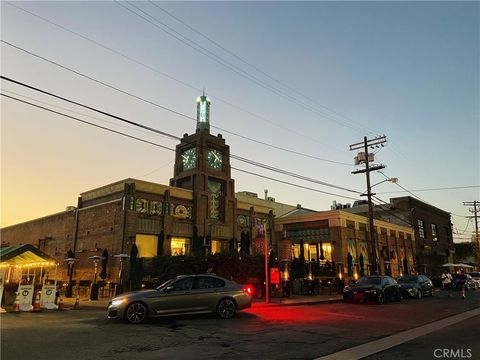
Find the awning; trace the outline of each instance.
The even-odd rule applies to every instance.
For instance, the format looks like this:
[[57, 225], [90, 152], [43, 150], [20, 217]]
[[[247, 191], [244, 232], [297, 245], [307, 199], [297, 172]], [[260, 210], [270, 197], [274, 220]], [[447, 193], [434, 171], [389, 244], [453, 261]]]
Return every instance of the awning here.
[[0, 267], [44, 267], [57, 265], [57, 261], [52, 257], [30, 244], [26, 244], [22, 245], [10, 246], [0, 248]]
[[447, 264], [443, 264], [442, 267], [454, 267], [473, 268], [473, 266], [467, 264], [459, 263], [458, 264], [454, 263], [445, 263]]

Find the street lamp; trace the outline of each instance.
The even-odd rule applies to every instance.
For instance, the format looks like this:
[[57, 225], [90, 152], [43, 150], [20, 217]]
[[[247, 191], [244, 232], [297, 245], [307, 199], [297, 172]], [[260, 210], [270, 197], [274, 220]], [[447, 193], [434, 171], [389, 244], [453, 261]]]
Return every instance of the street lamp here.
[[69, 258], [62, 260], [65, 261], [66, 261], [68, 266], [68, 271], [69, 279], [67, 288], [66, 293], [66, 297], [72, 297], [73, 287], [72, 281], [73, 275], [73, 268], [76, 261], [78, 261], [78, 259], [77, 258], [69, 257]]
[[371, 188], [380, 184], [388, 181], [389, 182], [393, 182], [391, 183], [397, 184], [398, 182], [398, 178], [394, 177], [390, 178], [389, 178], [382, 181], [373, 185], [371, 185]]
[[123, 274], [124, 264], [126, 260], [130, 257], [128, 254], [119, 254], [113, 256], [116, 257], [120, 259], [119, 281], [118, 285], [115, 289], [115, 295], [117, 295], [123, 292]]

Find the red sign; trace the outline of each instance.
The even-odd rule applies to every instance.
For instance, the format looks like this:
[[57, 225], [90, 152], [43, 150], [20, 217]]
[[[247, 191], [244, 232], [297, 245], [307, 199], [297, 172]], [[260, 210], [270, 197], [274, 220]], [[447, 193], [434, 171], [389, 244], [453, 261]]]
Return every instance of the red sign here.
[[279, 284], [280, 282], [280, 275], [279, 268], [277, 267], [273, 267], [271, 268], [270, 269], [270, 283], [273, 284]]

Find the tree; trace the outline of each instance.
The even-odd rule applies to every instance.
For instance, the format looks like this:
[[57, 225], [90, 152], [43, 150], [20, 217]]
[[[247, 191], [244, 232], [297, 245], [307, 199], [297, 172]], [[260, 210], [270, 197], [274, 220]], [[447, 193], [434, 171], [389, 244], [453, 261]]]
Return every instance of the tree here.
[[472, 242], [464, 242], [462, 243], [458, 243], [454, 244], [455, 248], [455, 261], [458, 262], [474, 262], [476, 257], [476, 247], [474, 243]]

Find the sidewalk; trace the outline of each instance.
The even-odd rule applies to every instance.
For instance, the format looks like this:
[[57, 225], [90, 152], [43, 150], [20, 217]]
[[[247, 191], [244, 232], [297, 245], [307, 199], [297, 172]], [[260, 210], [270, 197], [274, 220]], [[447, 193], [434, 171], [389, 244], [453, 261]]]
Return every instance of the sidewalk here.
[[[254, 298], [252, 302], [252, 307], [255, 308], [259, 307], [282, 306], [288, 306], [303, 305], [323, 303], [330, 303], [342, 301], [342, 294], [333, 294], [331, 295], [313, 295], [309, 296], [303, 295], [293, 295], [288, 298], [279, 298], [277, 297], [271, 298], [269, 303], [265, 303], [265, 298]], [[91, 300], [87, 297], [84, 296], [79, 298], [79, 310], [85, 309], [90, 310], [97, 310], [106, 312], [109, 301], [108, 297], [97, 300]], [[64, 306], [64, 310], [72, 310], [73, 307], [76, 301], [76, 297], [69, 298], [63, 297], [62, 298]], [[12, 312], [11, 307], [6, 307], [7, 312]], [[48, 310], [42, 309], [42, 311], [50, 311]]]
[[[323, 303], [342, 302], [342, 294], [333, 294], [331, 295], [313, 295], [309, 296], [303, 295], [293, 295], [288, 298], [279, 298], [277, 297], [271, 298], [268, 304], [265, 302], [265, 298], [254, 298], [252, 302], [252, 307], [279, 306], [286, 306], [303, 305]], [[96, 300], [92, 301], [87, 298], [80, 298], [80, 308], [104, 310], [106, 311], [109, 300], [105, 299]], [[65, 309], [71, 309], [76, 301], [76, 298], [63, 298], [64, 306]]]

